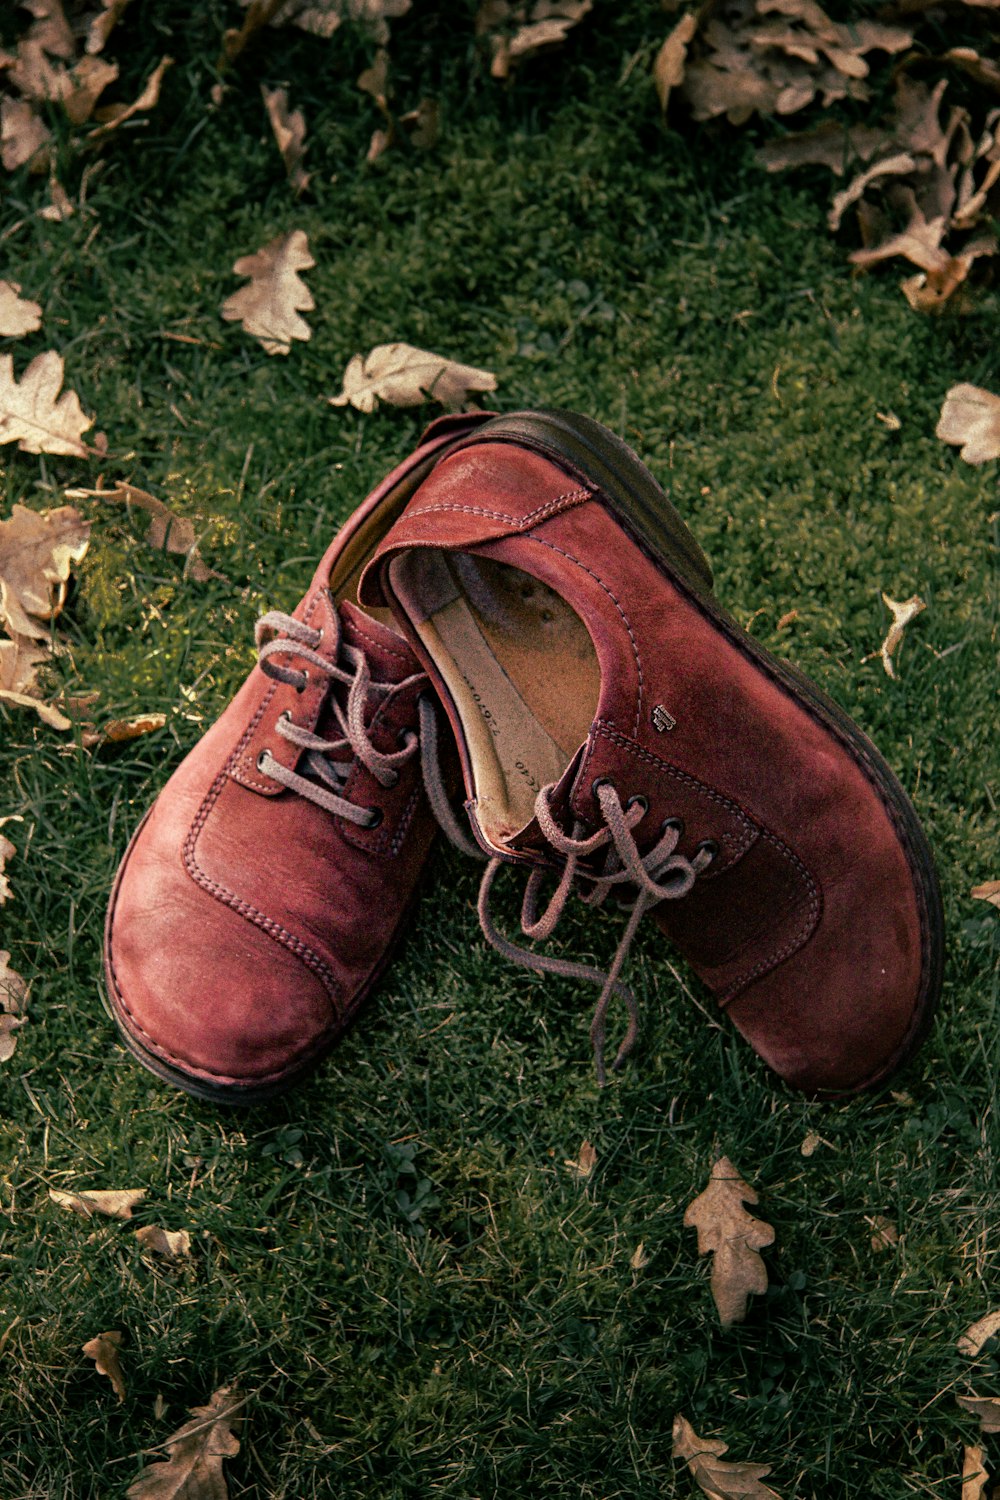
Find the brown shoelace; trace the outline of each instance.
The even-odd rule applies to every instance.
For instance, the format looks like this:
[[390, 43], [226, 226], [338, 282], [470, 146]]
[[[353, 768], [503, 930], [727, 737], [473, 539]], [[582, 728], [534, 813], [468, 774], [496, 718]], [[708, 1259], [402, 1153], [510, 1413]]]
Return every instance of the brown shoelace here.
[[[565, 861], [556, 889], [541, 914], [539, 908], [544, 871], [536, 868], [529, 875], [522, 902], [521, 929], [528, 939], [546, 939], [555, 929], [576, 879], [585, 885], [580, 897], [589, 905], [600, 906], [613, 889], [631, 884], [637, 893], [610, 968], [606, 971], [582, 963], [543, 955], [511, 942], [496, 928], [490, 910], [490, 896], [502, 859], [491, 859], [483, 875], [478, 907], [482, 930], [488, 942], [508, 959], [531, 970], [587, 980], [602, 987], [590, 1028], [599, 1084], [606, 1083], [605, 1054], [606, 1016], [613, 996], [617, 994], [628, 1008], [629, 1024], [611, 1067], [619, 1069], [633, 1049], [638, 1036], [639, 1014], [634, 992], [619, 978], [638, 926], [646, 912], [659, 901], [683, 898], [717, 854], [716, 845], [706, 840], [690, 859], [675, 853], [682, 827], [677, 820], [667, 819], [656, 843], [642, 855], [633, 832], [647, 810], [643, 799], [632, 799], [624, 805], [610, 781], [598, 782], [594, 789], [606, 826], [587, 836], [584, 823], [575, 822], [572, 834], [566, 834], [553, 817], [548, 800], [554, 785], [543, 786], [535, 801], [535, 818], [547, 842]], [[599, 873], [581, 866], [581, 861], [603, 849], [608, 850]]]

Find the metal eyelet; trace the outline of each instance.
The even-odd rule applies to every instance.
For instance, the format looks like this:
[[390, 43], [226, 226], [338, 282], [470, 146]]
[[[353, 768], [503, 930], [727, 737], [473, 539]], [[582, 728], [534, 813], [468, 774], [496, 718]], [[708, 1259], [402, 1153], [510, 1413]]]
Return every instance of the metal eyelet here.
[[661, 825], [661, 835], [665, 833], [669, 830], [676, 831], [678, 839], [683, 835], [684, 827], [684, 820], [676, 817], [668, 817]]
[[379, 827], [383, 820], [384, 816], [384, 812], [382, 808], [377, 807], [370, 809], [370, 820], [365, 826], [367, 830], [372, 830]]
[[643, 816], [649, 811], [649, 804], [647, 798], [641, 794], [636, 794], [629, 797], [625, 807], [626, 812], [632, 810], [635, 806], [641, 807]]
[[271, 755], [270, 750], [266, 747], [259, 752], [256, 761], [256, 766], [257, 770], [263, 773], [264, 769], [262, 763], [265, 757]]
[[611, 778], [607, 776], [603, 776], [593, 779], [591, 786], [591, 794], [597, 800], [598, 789], [604, 786], [609, 786], [613, 787], [613, 782]]
[[302, 677], [303, 679], [301, 683], [296, 685], [295, 690], [298, 694], [303, 693], [309, 684], [309, 674], [307, 670], [302, 670]]
[[696, 855], [704, 852], [708, 854], [710, 859], [714, 859], [720, 852], [720, 848], [717, 842], [713, 839], [706, 839], [699, 842], [695, 850]]

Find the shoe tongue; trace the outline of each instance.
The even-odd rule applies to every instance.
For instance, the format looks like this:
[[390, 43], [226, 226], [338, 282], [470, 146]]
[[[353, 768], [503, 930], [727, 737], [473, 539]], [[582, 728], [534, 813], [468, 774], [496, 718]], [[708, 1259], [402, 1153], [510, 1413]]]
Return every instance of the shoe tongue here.
[[339, 610], [342, 627], [342, 639], [365, 654], [374, 681], [397, 683], [421, 670], [420, 665], [405, 639], [392, 627], [382, 623], [364, 610], [346, 600], [340, 603]]

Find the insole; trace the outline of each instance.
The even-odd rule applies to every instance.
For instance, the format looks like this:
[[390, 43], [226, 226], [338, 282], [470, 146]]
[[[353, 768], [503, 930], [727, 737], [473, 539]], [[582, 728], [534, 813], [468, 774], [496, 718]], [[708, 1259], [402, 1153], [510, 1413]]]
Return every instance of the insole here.
[[415, 548], [391, 563], [392, 586], [444, 678], [461, 719], [470, 753], [480, 824], [491, 841], [500, 843], [529, 822], [539, 789], [558, 780], [592, 725], [600, 688], [600, 672], [593, 643], [582, 621], [565, 601], [545, 585], [518, 570], [467, 554], [451, 556]]

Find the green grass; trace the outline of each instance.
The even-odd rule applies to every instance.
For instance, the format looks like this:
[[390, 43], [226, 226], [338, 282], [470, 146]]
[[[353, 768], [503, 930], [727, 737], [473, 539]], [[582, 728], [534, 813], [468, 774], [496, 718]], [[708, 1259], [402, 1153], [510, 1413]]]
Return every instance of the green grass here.
[[[550, 1497], [643, 1500], [695, 1490], [669, 1449], [674, 1412], [731, 1444], [730, 1458], [769, 1461], [781, 1497], [958, 1497], [962, 1445], [977, 1430], [954, 1396], [1000, 1390], [998, 1358], [963, 1359], [954, 1340], [997, 1296], [997, 918], [968, 888], [1000, 873], [996, 802], [997, 466], [973, 471], [933, 436], [944, 391], [960, 379], [998, 388], [994, 293], [970, 317], [921, 320], [906, 307], [894, 268], [856, 279], [825, 227], [825, 180], [771, 180], [753, 164], [750, 133], [661, 128], [645, 64], [667, 23], [656, 5], [598, 6], [564, 51], [504, 89], [485, 76], [460, 27], [426, 4], [393, 30], [400, 108], [429, 92], [442, 99], [445, 135], [432, 153], [394, 149], [372, 170], [363, 160], [376, 112], [352, 85], [368, 51], [346, 29], [328, 46], [282, 31], [241, 60], [222, 108], [206, 110], [226, 7], [136, 0], [113, 44], [125, 98], [164, 50], [178, 58], [148, 126], [108, 146], [88, 180], [87, 211], [58, 226], [31, 217], [2, 241], [3, 265], [45, 309], [43, 332], [9, 345], [17, 367], [53, 346], [111, 450], [100, 464], [2, 452], [2, 503], [46, 507], [101, 473], [149, 488], [197, 520], [204, 556], [230, 580], [196, 585], [119, 510], [90, 503], [94, 538], [59, 624], [66, 687], [101, 691], [100, 716], [163, 710], [167, 728], [131, 745], [86, 753], [26, 715], [0, 708], [0, 814], [23, 814], [0, 936], [32, 988], [31, 1021], [0, 1077], [0, 1486], [1, 1500], [118, 1500], [151, 1450], [220, 1384], [237, 1382], [248, 1399], [242, 1452], [226, 1466], [236, 1497]], [[888, 1096], [814, 1106], [777, 1084], [650, 932], [632, 958], [646, 1021], [642, 1057], [600, 1092], [586, 1041], [592, 994], [507, 967], [478, 936], [475, 870], [446, 849], [434, 855], [413, 933], [362, 1021], [311, 1081], [274, 1106], [226, 1114], [159, 1085], [124, 1056], [99, 1001], [102, 918], [116, 862], [149, 801], [245, 675], [259, 610], [295, 604], [336, 527], [420, 433], [424, 413], [332, 411], [326, 404], [351, 353], [402, 338], [497, 371], [501, 409], [559, 403], [599, 417], [639, 448], [712, 558], [720, 598], [771, 650], [795, 660], [871, 733], [914, 797], [938, 857], [950, 937], [943, 1007], [931, 1038]], [[776, 1234], [769, 1291], [738, 1329], [721, 1331], [683, 1210], [723, 1151], [757, 1187]], [[218, 316], [237, 256], [296, 226], [310, 235], [313, 340], [278, 360]], [[125, 1225], [76, 1219], [49, 1203], [48, 1187], [148, 1186], [137, 1220], [190, 1229], [196, 1253], [189, 1269], [151, 1268]], [[259, 105], [259, 82], [287, 82], [308, 119], [313, 195], [293, 202]], [[908, 633], [895, 683], [871, 657], [887, 627], [880, 590], [929, 602]], [[575, 907], [559, 930], [565, 953], [608, 960], [618, 925]], [[79, 1346], [104, 1328], [121, 1328], [128, 1398], [121, 1406]], [[44, 184], [16, 175], [0, 212], [0, 234], [41, 203]], [[564, 1166], [588, 1137], [598, 1149], [596, 1174], [582, 1187]], [[900, 1247], [874, 1255], [868, 1217], [896, 1220]], [[74, 192], [85, 164], [64, 141], [60, 168]], [[808, 1160], [798, 1148], [811, 1130], [825, 1141]], [[650, 1265], [629, 1268], [641, 1240]]]

